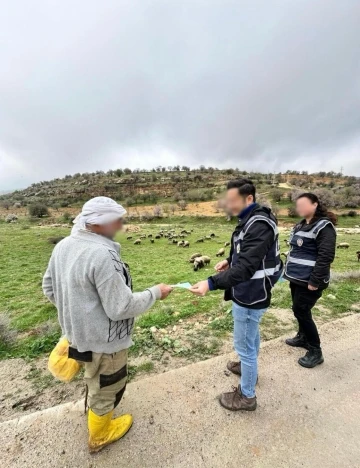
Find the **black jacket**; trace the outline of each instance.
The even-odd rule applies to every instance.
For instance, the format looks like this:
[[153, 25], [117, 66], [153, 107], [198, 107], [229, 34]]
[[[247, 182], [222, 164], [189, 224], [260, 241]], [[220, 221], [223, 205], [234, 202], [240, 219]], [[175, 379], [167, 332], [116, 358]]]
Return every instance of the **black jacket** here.
[[[309, 284], [320, 289], [325, 289], [328, 287], [328, 283], [323, 280], [328, 278], [330, 274], [330, 266], [335, 257], [336, 241], [336, 231], [332, 225], [328, 224], [319, 233], [316, 238], [317, 251], [318, 251], [316, 262], [310, 277], [308, 284], [288, 277], [285, 275], [283, 276], [291, 282], [299, 285], [305, 287]], [[311, 230], [312, 226], [319, 220], [315, 220], [307, 225], [305, 220], [303, 220], [294, 227], [295, 231], [302, 230]]]
[[[214, 289], [225, 289], [225, 300], [232, 300], [232, 287], [236, 286], [238, 283], [250, 280], [261, 264], [262, 261], [274, 242], [274, 232], [268, 223], [259, 221], [252, 224], [249, 228], [243, 240], [242, 248], [239, 254], [238, 262], [226, 271], [210, 277], [210, 280], [214, 286]], [[230, 266], [233, 253], [233, 241], [234, 235], [239, 233], [250, 217], [257, 215], [261, 215], [275, 219], [268, 208], [255, 204], [254, 208], [244, 218], [240, 220], [232, 236], [230, 255], [228, 261]], [[267, 283], [267, 299], [252, 306], [248, 308], [260, 309], [268, 307], [271, 299], [271, 286]]]

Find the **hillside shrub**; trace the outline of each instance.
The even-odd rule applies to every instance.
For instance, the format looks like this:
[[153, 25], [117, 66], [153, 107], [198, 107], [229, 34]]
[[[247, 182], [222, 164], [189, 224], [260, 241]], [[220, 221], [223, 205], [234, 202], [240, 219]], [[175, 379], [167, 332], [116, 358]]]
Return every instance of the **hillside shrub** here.
[[275, 189], [271, 191], [271, 195], [272, 199], [276, 202], [280, 202], [282, 199], [283, 194], [282, 190], [279, 189]]
[[150, 221], [154, 219], [154, 215], [148, 211], [146, 211], [141, 214], [140, 219], [146, 221]]
[[134, 199], [129, 197], [129, 199], [128, 197], [125, 201], [125, 205], [129, 207], [134, 205], [136, 203]]
[[2, 200], [1, 202], [1, 206], [5, 209], [7, 210], [9, 209], [11, 205], [10, 201], [6, 200]]
[[273, 205], [271, 208], [273, 214], [277, 217], [280, 211], [280, 207], [277, 205]]
[[163, 211], [161, 206], [157, 205], [153, 208], [153, 210], [154, 216], [158, 218], [161, 218], [163, 215]]
[[73, 218], [74, 217], [70, 214], [72, 213], [67, 212], [64, 212], [63, 216], [63, 220], [66, 222], [70, 222]]
[[182, 210], [186, 210], [187, 206], [187, 202], [184, 200], [179, 200], [178, 203], [179, 208]]
[[325, 189], [318, 189], [314, 190], [314, 192], [317, 196], [322, 204], [323, 204], [327, 207], [331, 207], [334, 206], [335, 201], [333, 191], [323, 188]]
[[18, 217], [14, 214], [8, 214], [5, 219], [6, 222], [9, 223], [17, 221]]
[[291, 217], [297, 217], [297, 215], [296, 211], [294, 207], [289, 207], [288, 210], [288, 216]]
[[47, 207], [45, 204], [37, 203], [29, 206], [29, 215], [32, 217], [42, 218], [42, 217], [50, 215]]

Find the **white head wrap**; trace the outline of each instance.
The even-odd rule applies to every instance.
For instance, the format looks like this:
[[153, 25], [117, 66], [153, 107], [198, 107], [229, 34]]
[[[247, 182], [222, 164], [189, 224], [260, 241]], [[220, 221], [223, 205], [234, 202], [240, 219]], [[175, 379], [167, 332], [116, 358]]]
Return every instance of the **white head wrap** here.
[[80, 229], [85, 229], [87, 224], [91, 224], [102, 225], [110, 223], [122, 217], [127, 213], [123, 206], [119, 204], [109, 197], [100, 196], [91, 199], [84, 204], [81, 213], [73, 220], [74, 226], [71, 233], [77, 232]]

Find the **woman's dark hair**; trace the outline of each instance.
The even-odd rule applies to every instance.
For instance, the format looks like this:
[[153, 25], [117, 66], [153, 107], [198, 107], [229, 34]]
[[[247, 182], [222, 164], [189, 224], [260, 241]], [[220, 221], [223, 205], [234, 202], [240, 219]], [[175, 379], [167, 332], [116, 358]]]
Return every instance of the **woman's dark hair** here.
[[298, 200], [302, 198], [306, 198], [310, 200], [313, 204], [317, 203], [317, 207], [313, 218], [311, 221], [315, 221], [321, 218], [325, 217], [329, 219], [334, 225], [337, 223], [337, 216], [332, 212], [327, 210], [326, 206], [321, 203], [319, 199], [315, 194], [308, 192], [307, 193], [303, 193], [296, 198], [296, 200]]
[[252, 181], [248, 179], [232, 179], [234, 180], [230, 180], [227, 184], [227, 190], [234, 188], [237, 188], [240, 195], [245, 196], [253, 195], [253, 200], [255, 203], [256, 199], [256, 188]]

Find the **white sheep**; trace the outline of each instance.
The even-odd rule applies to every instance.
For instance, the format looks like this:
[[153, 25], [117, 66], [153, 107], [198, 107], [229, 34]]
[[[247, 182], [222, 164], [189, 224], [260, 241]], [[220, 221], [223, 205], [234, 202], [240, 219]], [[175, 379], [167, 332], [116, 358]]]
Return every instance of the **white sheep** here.
[[350, 247], [349, 243], [343, 242], [338, 244], [337, 245], [337, 249], [348, 249]]
[[194, 263], [194, 271], [197, 271], [205, 266], [209, 265], [211, 260], [210, 257], [206, 256], [203, 256], [195, 258]]
[[202, 254], [200, 253], [196, 253], [192, 254], [189, 260], [190, 263], [194, 263], [195, 259], [199, 257], [201, 257]]

